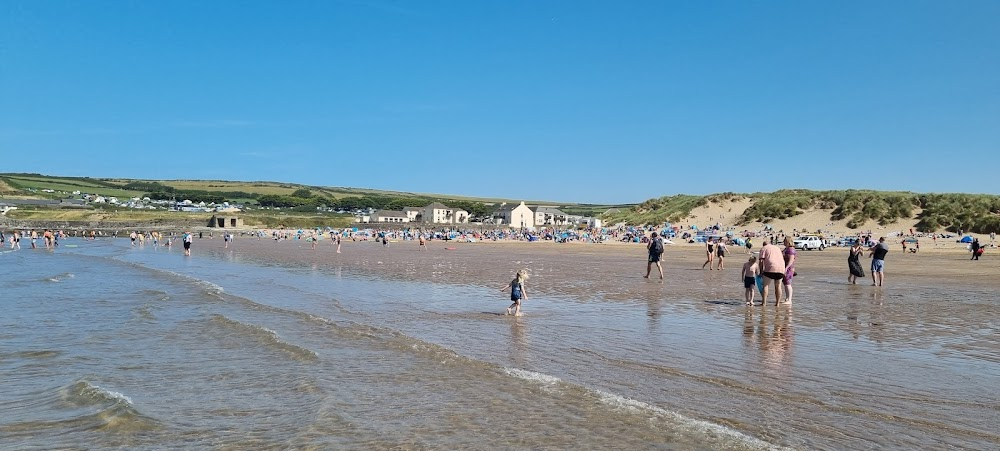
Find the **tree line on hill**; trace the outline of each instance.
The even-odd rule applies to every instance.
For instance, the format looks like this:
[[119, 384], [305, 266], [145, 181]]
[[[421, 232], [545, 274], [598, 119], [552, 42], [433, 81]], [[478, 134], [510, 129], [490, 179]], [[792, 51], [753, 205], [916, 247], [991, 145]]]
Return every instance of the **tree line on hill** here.
[[155, 200], [189, 200], [195, 203], [203, 202], [220, 204], [245, 199], [251, 199], [261, 207], [289, 209], [296, 211], [314, 211], [318, 208], [328, 208], [334, 210], [350, 211], [363, 210], [370, 208], [386, 210], [401, 210], [406, 207], [422, 207], [434, 202], [446, 203], [449, 207], [464, 209], [474, 217], [488, 215], [491, 211], [490, 207], [480, 202], [450, 200], [420, 196], [399, 196], [370, 194], [337, 198], [318, 195], [305, 188], [299, 189], [288, 195], [264, 194], [240, 191], [214, 191], [177, 189], [157, 182], [133, 181], [123, 186], [124, 189], [147, 192], [146, 196]]

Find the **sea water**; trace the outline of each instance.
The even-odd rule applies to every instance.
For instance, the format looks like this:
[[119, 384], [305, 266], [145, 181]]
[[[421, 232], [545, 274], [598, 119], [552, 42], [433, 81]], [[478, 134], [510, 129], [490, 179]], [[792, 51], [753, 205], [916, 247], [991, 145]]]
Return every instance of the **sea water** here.
[[[525, 318], [499, 316], [506, 304], [493, 287], [390, 278], [345, 267], [256, 261], [219, 249], [185, 258], [179, 250], [130, 247], [126, 240], [66, 241], [58, 251], [26, 250], [0, 253], [0, 381], [0, 448], [231, 448], [486, 449], [507, 448], [700, 449], [991, 448], [998, 442], [1000, 361], [991, 333], [996, 331], [996, 308], [984, 309], [987, 320], [974, 329], [929, 324], [904, 306], [942, 293], [896, 291], [887, 302], [860, 292], [847, 295], [848, 319], [825, 317], [827, 306], [745, 310], [739, 302], [687, 298], [680, 289], [649, 288], [624, 300], [602, 295], [533, 295]], [[956, 302], [988, 303], [990, 292], [966, 292]], [[820, 277], [813, 292], [828, 290]], [[942, 329], [928, 336], [928, 326]]]

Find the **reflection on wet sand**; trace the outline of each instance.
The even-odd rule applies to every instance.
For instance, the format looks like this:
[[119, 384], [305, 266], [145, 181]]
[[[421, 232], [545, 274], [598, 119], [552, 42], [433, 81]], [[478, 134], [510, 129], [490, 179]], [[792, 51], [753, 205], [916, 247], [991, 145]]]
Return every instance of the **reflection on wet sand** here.
[[759, 349], [758, 355], [761, 362], [771, 369], [786, 369], [791, 364], [792, 352], [792, 311], [789, 307], [758, 311], [754, 308], [748, 307], [745, 312], [743, 327], [744, 346], [752, 349], [755, 347]]

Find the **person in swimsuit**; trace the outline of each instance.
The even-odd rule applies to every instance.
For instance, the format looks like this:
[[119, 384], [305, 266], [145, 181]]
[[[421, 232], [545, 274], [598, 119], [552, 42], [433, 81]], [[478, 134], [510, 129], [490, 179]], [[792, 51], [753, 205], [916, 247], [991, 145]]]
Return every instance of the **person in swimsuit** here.
[[793, 291], [792, 286], [792, 280], [796, 274], [795, 269], [796, 252], [792, 238], [791, 236], [786, 236], [783, 243], [785, 247], [782, 253], [785, 267], [783, 283], [785, 291], [785, 295], [784, 304], [791, 304]]
[[711, 239], [706, 239], [707, 253], [707, 259], [702, 268], [703, 270], [707, 264], [710, 270], [714, 269], [712, 266], [713, 261], [715, 252], [715, 248], [714, 243]]
[[747, 250], [748, 255], [749, 254], [752, 252], [752, 248], [753, 246], [750, 238], [747, 238], [745, 246]]
[[746, 306], [753, 306], [756, 289], [756, 277], [759, 273], [759, 269], [756, 257], [751, 254], [747, 263], [743, 264], [742, 275], [744, 283]]
[[720, 239], [716, 245], [716, 254], [718, 258], [718, 263], [717, 270], [724, 270], [724, 259], [725, 255], [728, 250], [724, 239]]
[[781, 297], [781, 281], [785, 275], [785, 268], [784, 261], [781, 250], [778, 246], [766, 240], [760, 251], [758, 260], [760, 273], [764, 280], [764, 286], [762, 292], [762, 305], [766, 305], [766, 298], [769, 289], [769, 285], [773, 285], [775, 293], [775, 305], [779, 304]]
[[521, 316], [521, 301], [527, 299], [527, 295], [525, 283], [528, 277], [527, 270], [522, 269], [516, 272], [515, 278], [511, 282], [500, 289], [501, 292], [510, 289], [511, 291], [511, 299], [513, 302], [507, 309], [507, 315], [511, 315], [513, 310], [513, 316]]

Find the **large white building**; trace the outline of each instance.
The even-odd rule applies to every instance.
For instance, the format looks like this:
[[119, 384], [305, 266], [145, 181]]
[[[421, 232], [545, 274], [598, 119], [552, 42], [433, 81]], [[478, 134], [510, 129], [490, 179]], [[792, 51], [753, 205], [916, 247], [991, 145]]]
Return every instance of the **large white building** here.
[[554, 207], [539, 206], [533, 209], [534, 213], [534, 224], [537, 226], [551, 226], [560, 227], [569, 224], [569, 215]]
[[508, 204], [503, 204], [493, 213], [492, 217], [495, 224], [502, 225], [507, 225], [511, 227], [528, 228], [533, 228], [535, 225], [535, 212], [522, 201], [518, 205]]
[[469, 213], [461, 209], [452, 209], [438, 202], [434, 202], [424, 207], [421, 216], [423, 223], [440, 224], [463, 224], [468, 222], [469, 218]]

